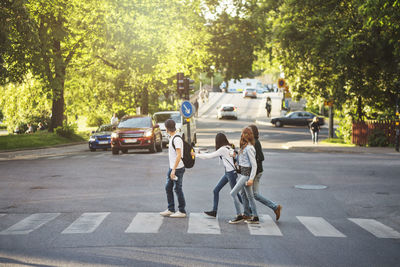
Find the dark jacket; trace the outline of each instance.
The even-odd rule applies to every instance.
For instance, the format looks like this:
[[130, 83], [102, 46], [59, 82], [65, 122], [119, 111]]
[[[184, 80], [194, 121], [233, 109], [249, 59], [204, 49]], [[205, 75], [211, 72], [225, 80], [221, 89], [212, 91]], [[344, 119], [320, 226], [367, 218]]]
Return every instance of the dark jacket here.
[[264, 160], [264, 156], [261, 145], [258, 139], [255, 139], [255, 147], [254, 145], [256, 152], [257, 170], [256, 175], [262, 172], [263, 172], [262, 160], [263, 162]]
[[309, 126], [311, 131], [315, 132], [319, 132], [320, 130], [320, 126], [318, 122], [311, 122]]

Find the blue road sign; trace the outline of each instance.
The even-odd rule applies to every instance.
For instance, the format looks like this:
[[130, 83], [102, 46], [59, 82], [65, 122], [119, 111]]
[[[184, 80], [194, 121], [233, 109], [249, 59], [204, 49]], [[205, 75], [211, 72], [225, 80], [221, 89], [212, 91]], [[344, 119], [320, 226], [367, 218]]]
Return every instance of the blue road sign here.
[[195, 112], [194, 107], [191, 102], [187, 101], [183, 101], [180, 109], [181, 113], [184, 117], [189, 118], [193, 116]]

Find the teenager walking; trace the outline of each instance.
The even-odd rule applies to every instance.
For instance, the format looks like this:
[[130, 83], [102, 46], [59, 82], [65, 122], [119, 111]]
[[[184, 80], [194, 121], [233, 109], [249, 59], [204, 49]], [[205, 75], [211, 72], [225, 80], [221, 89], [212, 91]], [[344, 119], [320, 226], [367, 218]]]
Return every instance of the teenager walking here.
[[257, 170], [256, 175], [254, 179], [252, 187], [253, 187], [254, 199], [260, 202], [273, 210], [276, 216], [276, 221], [278, 221], [280, 217], [282, 206], [277, 204], [274, 202], [262, 196], [259, 192], [259, 185], [260, 179], [263, 173], [263, 170], [262, 161], [264, 161], [264, 155], [263, 153], [261, 144], [259, 140], [259, 133], [258, 129], [256, 125], [250, 125], [249, 127], [251, 128], [254, 136], [255, 141], [255, 145], [254, 145], [256, 153]]
[[245, 190], [246, 195], [248, 199], [251, 210], [252, 216], [251, 218], [246, 220], [247, 223], [259, 223], [259, 220], [255, 203], [253, 191], [252, 187], [254, 179], [256, 174], [257, 168], [257, 164], [255, 154], [254, 141], [254, 137], [251, 128], [245, 127], [242, 132], [240, 142], [240, 150], [238, 155], [238, 159], [241, 173], [240, 177], [235, 186], [230, 193], [233, 199], [237, 214], [235, 218], [229, 221], [229, 223], [234, 224], [238, 223], [244, 220], [244, 216], [241, 212], [241, 209], [237, 194], [242, 190]]
[[317, 116], [315, 116], [309, 126], [311, 134], [312, 134], [312, 140], [313, 144], [318, 144], [318, 139], [320, 128], [319, 120]]
[[[165, 123], [165, 125], [167, 132], [170, 136], [169, 145], [169, 169], [167, 175], [165, 188], [167, 197], [168, 205], [168, 209], [159, 214], [165, 217], [182, 218], [186, 217], [185, 205], [186, 205], [184, 196], [182, 188], [183, 177], [185, 170], [184, 165], [181, 159], [183, 155], [183, 151], [184, 147], [182, 138], [177, 134], [176, 129], [175, 123], [172, 119], [168, 119]], [[178, 202], [178, 210], [179, 211], [175, 212], [175, 208], [173, 188], [177, 196]]]
[[[219, 157], [222, 161], [224, 165], [225, 171], [224, 175], [222, 176], [217, 184], [213, 190], [214, 197], [213, 200], [213, 207], [211, 211], [204, 211], [205, 214], [212, 217], [216, 217], [218, 208], [219, 198], [219, 193], [224, 186], [229, 182], [231, 189], [236, 185], [237, 175], [234, 167], [233, 154], [234, 151], [226, 136], [222, 133], [218, 133], [215, 138], [215, 147], [216, 151], [211, 153], [193, 153], [192, 151], [192, 156], [203, 159], [209, 159]], [[238, 196], [239, 201], [242, 201], [240, 196]]]

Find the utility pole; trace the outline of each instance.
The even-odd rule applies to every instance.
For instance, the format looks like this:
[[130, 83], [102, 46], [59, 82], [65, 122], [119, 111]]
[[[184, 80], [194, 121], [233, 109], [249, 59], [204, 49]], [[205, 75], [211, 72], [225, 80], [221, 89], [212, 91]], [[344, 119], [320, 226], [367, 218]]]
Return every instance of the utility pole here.
[[397, 90], [396, 95], [396, 119], [395, 124], [396, 126], [395, 149], [398, 153], [399, 152], [400, 134], [400, 118], [399, 103], [400, 85], [400, 81], [396, 83]]

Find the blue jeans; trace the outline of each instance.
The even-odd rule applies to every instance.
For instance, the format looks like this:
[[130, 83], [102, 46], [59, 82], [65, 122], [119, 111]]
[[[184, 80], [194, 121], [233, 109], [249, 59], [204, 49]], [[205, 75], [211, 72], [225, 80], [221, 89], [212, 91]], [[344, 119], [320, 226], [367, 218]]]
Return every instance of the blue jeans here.
[[249, 176], [244, 176], [240, 175], [240, 177], [235, 186], [230, 193], [234, 201], [235, 206], [236, 210], [236, 214], [239, 215], [241, 214], [241, 210], [239, 200], [237, 195], [240, 191], [244, 190], [246, 195], [249, 202], [252, 213], [253, 216], [257, 216], [258, 217], [257, 211], [255, 203], [253, 191], [253, 187], [251, 186], [246, 186], [245, 184], [249, 178]]
[[[215, 187], [213, 191], [214, 196], [213, 205], [213, 211], [217, 212], [219, 200], [219, 193], [222, 188], [229, 182], [231, 189], [233, 189], [236, 184], [237, 177], [238, 177], [236, 172], [235, 171], [231, 171], [229, 172], [225, 172], [225, 173], [221, 178]], [[242, 200], [240, 196], [238, 194], [239, 201], [242, 202]]]
[[185, 213], [186, 213], [185, 208], [185, 200], [184, 195], [182, 189], [183, 177], [184, 171], [185, 173], [185, 168], [183, 167], [184, 168], [176, 169], [175, 174], [178, 179], [176, 181], [172, 180], [171, 180], [170, 176], [172, 169], [169, 169], [167, 175], [165, 190], [166, 190], [168, 205], [168, 210], [172, 212], [175, 212], [175, 206], [174, 202], [173, 187], [177, 196], [178, 202], [178, 208], [180, 212]]
[[253, 188], [254, 196], [255, 200], [256, 200], [269, 207], [270, 208], [275, 211], [277, 208], [277, 204], [274, 202], [266, 198], [259, 194], [259, 185], [260, 179], [263, 173], [262, 172], [258, 174], [257, 174], [253, 182]]

